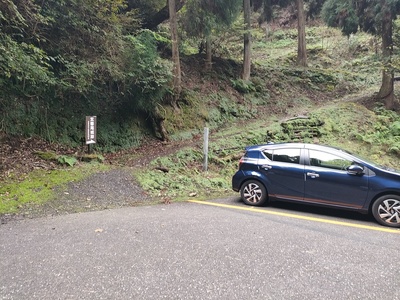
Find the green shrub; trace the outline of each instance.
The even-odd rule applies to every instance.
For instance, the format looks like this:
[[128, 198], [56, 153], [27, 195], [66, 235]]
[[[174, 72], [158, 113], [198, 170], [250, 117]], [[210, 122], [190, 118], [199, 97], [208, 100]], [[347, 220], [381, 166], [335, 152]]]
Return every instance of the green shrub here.
[[77, 159], [74, 157], [64, 155], [60, 155], [57, 160], [60, 164], [65, 165], [67, 165], [71, 167], [75, 165], [77, 163]]

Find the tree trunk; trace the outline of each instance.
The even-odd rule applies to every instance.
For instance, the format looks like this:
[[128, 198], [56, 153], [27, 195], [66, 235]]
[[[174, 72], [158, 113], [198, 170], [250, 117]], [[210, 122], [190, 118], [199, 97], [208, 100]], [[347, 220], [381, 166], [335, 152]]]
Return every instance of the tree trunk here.
[[244, 14], [245, 29], [244, 40], [244, 57], [243, 64], [242, 79], [246, 81], [250, 79], [251, 69], [251, 15], [251, 11], [250, 0], [243, 0]]
[[303, 0], [297, 0], [297, 8], [298, 30], [298, 46], [297, 63], [298, 65], [303, 67], [307, 67], [307, 61], [306, 44], [305, 23], [304, 4]]
[[386, 0], [381, 0], [382, 8], [382, 47], [383, 63], [382, 80], [382, 84], [377, 96], [378, 99], [384, 102], [386, 108], [391, 110], [394, 106], [394, 79], [393, 81], [394, 73], [393, 69], [391, 66], [391, 57], [393, 52], [392, 29], [393, 31], [392, 18], [392, 13], [388, 5]]
[[205, 68], [208, 72], [209, 71], [212, 69], [212, 47], [211, 38], [209, 34], [206, 38], [206, 53]]
[[156, 109], [151, 116], [154, 123], [154, 129], [156, 136], [158, 132], [159, 135], [160, 133], [161, 140], [166, 142], [169, 141], [169, 136], [166, 129], [164, 124], [165, 120], [165, 118], [162, 113], [161, 114], [158, 108], [156, 108]]
[[175, 9], [175, 0], [168, 0], [169, 6], [170, 24], [171, 38], [172, 50], [173, 70], [173, 74], [174, 78], [173, 83], [173, 94], [171, 104], [175, 110], [179, 111], [177, 104], [178, 99], [179, 99], [182, 87], [181, 86], [181, 72], [179, 52], [178, 38], [177, 25], [177, 17]]

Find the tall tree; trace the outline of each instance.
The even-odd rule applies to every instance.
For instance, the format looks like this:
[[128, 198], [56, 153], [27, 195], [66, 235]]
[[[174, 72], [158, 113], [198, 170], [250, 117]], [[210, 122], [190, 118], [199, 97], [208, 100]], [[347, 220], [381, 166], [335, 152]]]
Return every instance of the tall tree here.
[[172, 55], [173, 65], [173, 73], [174, 77], [173, 84], [173, 95], [171, 105], [178, 111], [177, 101], [179, 98], [182, 90], [181, 83], [181, 70], [179, 52], [178, 36], [177, 19], [175, 0], [168, 0], [169, 8], [170, 31], [171, 33]]
[[304, 4], [303, 0], [297, 0], [296, 2], [297, 6], [297, 10], [298, 30], [298, 45], [297, 62], [299, 66], [305, 67], [307, 66], [307, 62], [306, 43], [305, 22]]
[[393, 82], [394, 72], [391, 64], [393, 49], [393, 21], [400, 10], [400, 0], [361, 0], [357, 1], [341, 0], [328, 0], [323, 4], [322, 15], [324, 20], [329, 26], [342, 28], [342, 32], [348, 36], [360, 30], [381, 36], [382, 42], [382, 81], [380, 89], [377, 95], [377, 99], [383, 102], [388, 109], [393, 108], [395, 102], [394, 95], [394, 80]]
[[244, 36], [244, 57], [243, 64], [242, 79], [244, 80], [248, 80], [250, 79], [251, 67], [251, 9], [250, 0], [243, 0], [244, 14], [245, 31]]
[[393, 20], [395, 16], [387, 0], [380, 0], [381, 10], [382, 17], [380, 27], [381, 25], [382, 48], [383, 62], [382, 79], [382, 83], [380, 89], [378, 93], [377, 98], [383, 100], [387, 109], [393, 108], [394, 104], [394, 71], [391, 65], [392, 56], [393, 52], [393, 41], [392, 37], [393, 31]]

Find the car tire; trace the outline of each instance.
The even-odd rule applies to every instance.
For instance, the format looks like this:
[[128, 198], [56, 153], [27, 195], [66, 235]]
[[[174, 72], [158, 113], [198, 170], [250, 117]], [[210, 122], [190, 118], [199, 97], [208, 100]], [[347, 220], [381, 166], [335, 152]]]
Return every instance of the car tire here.
[[247, 180], [241, 187], [241, 197], [244, 203], [248, 205], [256, 206], [260, 206], [264, 205], [267, 201], [268, 197], [266, 189], [263, 184], [256, 180]]
[[400, 228], [400, 196], [396, 195], [386, 195], [379, 198], [373, 203], [372, 208], [372, 213], [377, 222], [383, 225], [391, 227]]

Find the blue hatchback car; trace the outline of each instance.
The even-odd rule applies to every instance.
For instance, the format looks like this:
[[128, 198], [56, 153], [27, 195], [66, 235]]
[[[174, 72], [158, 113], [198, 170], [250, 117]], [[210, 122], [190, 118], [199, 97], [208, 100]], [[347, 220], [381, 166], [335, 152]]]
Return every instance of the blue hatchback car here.
[[242, 200], [248, 205], [259, 206], [266, 204], [270, 200], [289, 201], [307, 204], [354, 210], [363, 213], [371, 213], [378, 223], [391, 227], [400, 228], [400, 173], [367, 161], [341, 149], [321, 145], [298, 143], [282, 143], [278, 144], [269, 144], [246, 147], [244, 156], [240, 160], [239, 169], [232, 178], [232, 187], [234, 191], [240, 192]]

